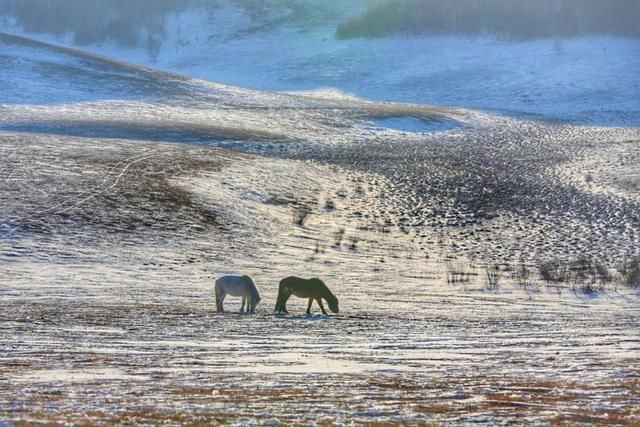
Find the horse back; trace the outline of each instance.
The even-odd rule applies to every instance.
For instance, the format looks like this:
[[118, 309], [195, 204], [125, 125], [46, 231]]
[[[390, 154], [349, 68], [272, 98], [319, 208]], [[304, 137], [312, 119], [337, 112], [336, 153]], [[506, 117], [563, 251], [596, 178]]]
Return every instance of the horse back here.
[[280, 288], [286, 288], [293, 292], [296, 295], [304, 297], [324, 296], [329, 291], [325, 284], [318, 278], [305, 279], [295, 276], [290, 276], [280, 280]]
[[307, 284], [315, 283], [319, 283], [324, 285], [324, 283], [318, 278], [305, 279], [297, 276], [290, 276], [283, 278], [280, 282], [280, 284], [286, 284], [305, 283], [309, 283]]
[[253, 280], [250, 276], [225, 275], [219, 278], [215, 281], [215, 288], [237, 289], [244, 288], [257, 291], [255, 284]]

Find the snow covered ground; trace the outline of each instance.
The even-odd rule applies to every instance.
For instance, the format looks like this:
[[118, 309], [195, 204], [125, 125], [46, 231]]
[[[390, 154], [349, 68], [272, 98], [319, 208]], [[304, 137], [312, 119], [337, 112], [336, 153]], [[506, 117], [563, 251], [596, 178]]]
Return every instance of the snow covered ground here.
[[[494, 38], [434, 37], [397, 37], [378, 40], [335, 40], [328, 29], [298, 36], [277, 32], [246, 39], [235, 39], [207, 47], [206, 51], [183, 49], [163, 52], [156, 62], [150, 65], [203, 78], [259, 88], [278, 90], [306, 90], [321, 87], [336, 88], [344, 92], [370, 99], [411, 102], [483, 109], [512, 114], [522, 113], [589, 123], [637, 123], [640, 112], [640, 83], [635, 71], [640, 68], [640, 41], [609, 38], [584, 38], [563, 40], [517, 41], [498, 40]], [[110, 54], [118, 55], [118, 51], [106, 50]]]
[[[638, 420], [638, 295], [623, 289], [592, 295], [573, 292], [569, 286], [518, 288], [506, 277], [498, 290], [486, 290], [482, 275], [458, 284], [445, 283], [447, 250], [434, 243], [426, 252], [397, 228], [364, 228], [393, 195], [382, 194], [392, 186], [383, 177], [312, 163], [242, 154], [212, 148], [147, 142], [4, 133], [2, 147], [14, 150], [12, 179], [24, 196], [16, 200], [28, 227], [3, 240], [1, 302], [0, 417], [6, 421], [177, 423], [210, 422], [422, 422], [491, 423], [509, 418], [523, 422], [633, 422]], [[340, 298], [341, 315], [304, 317], [305, 301], [292, 299], [289, 317], [272, 315], [278, 280], [288, 274], [321, 276]], [[256, 315], [215, 314], [212, 296], [212, 278], [235, 271], [254, 275], [263, 298]], [[311, 203], [315, 210], [304, 227], [293, 224], [292, 215], [299, 202]], [[54, 197], [65, 203], [37, 222]], [[43, 196], [47, 202], [41, 211], [29, 211]], [[237, 311], [240, 302], [232, 299], [226, 308]], [[324, 209], [327, 200], [333, 200], [335, 209]], [[12, 187], [5, 179], [3, 195]]]
[[[391, 37], [379, 39], [336, 40], [335, 29], [342, 21], [364, 11], [367, 1], [325, 2], [311, 0], [270, 2], [259, 9], [234, 1], [223, 1], [215, 12], [194, 9], [167, 17], [165, 34], [158, 55], [150, 55], [146, 48], [127, 49], [108, 43], [85, 47], [107, 56], [209, 80], [262, 89], [285, 91], [327, 88], [369, 99], [476, 108], [518, 116], [522, 114], [589, 124], [618, 125], [637, 125], [640, 120], [640, 82], [637, 71], [640, 67], [640, 40], [598, 37], [527, 41], [507, 40], [491, 37]], [[72, 35], [55, 39], [42, 33], [39, 38], [69, 44]], [[5, 26], [9, 32], [20, 32], [20, 28], [7, 22]]]
[[[333, 92], [274, 93], [197, 80], [7, 36], [0, 36], [0, 350], [0, 421], [75, 423], [351, 423], [384, 422], [497, 423], [501, 422], [630, 424], [640, 422], [639, 299], [638, 291], [608, 282], [601, 291], [584, 292], [580, 283], [543, 283], [535, 274], [539, 260], [570, 259], [584, 252], [610, 263], [639, 253], [638, 128], [581, 126], [511, 118], [472, 110], [367, 101]], [[340, 299], [341, 314], [303, 316], [306, 301], [291, 299], [289, 316], [272, 315], [279, 278], [292, 274], [321, 277]], [[253, 274], [263, 298], [256, 315], [215, 314], [212, 295], [213, 278], [228, 273]], [[500, 285], [487, 288], [485, 265], [499, 262]], [[305, 205], [312, 211], [304, 226], [295, 224], [294, 215]], [[515, 272], [522, 259], [533, 275], [523, 282]], [[453, 283], [446, 280], [455, 269], [466, 273], [465, 281]]]

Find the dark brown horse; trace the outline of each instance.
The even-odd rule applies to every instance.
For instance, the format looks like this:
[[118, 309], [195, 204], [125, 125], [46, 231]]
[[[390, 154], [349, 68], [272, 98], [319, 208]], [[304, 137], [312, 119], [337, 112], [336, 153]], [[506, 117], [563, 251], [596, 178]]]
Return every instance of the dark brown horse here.
[[326, 300], [331, 311], [335, 313], [339, 313], [338, 300], [328, 288], [321, 280], [316, 278], [308, 279], [304, 279], [293, 276], [284, 278], [280, 282], [278, 296], [275, 309], [276, 313], [287, 313], [286, 304], [291, 295], [303, 298], [308, 298], [308, 305], [306, 313], [310, 315], [310, 310], [314, 299], [316, 300], [321, 309], [323, 314], [327, 314], [322, 303], [322, 299]]

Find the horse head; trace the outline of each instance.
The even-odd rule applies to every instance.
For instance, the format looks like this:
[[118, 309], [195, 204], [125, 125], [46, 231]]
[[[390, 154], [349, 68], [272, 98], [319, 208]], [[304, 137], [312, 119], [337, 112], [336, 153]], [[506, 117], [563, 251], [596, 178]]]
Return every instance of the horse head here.
[[333, 313], [339, 313], [339, 308], [337, 296], [336, 298], [330, 291], [325, 297], [326, 300], [330, 309]]
[[257, 306], [261, 300], [262, 298], [258, 295], [254, 295], [251, 299], [251, 305], [250, 303], [251, 308], [251, 312], [254, 313]]

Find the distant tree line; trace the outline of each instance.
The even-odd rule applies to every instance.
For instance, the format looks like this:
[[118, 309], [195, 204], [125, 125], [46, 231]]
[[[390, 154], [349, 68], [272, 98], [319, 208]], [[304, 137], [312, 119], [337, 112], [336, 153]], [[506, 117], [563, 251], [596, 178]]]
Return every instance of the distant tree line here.
[[153, 44], [158, 43], [164, 32], [166, 15], [172, 12], [178, 12], [187, 8], [202, 5], [215, 5], [215, 0], [0, 0], [0, 15], [14, 17], [27, 33], [45, 33], [59, 36], [72, 33], [75, 44], [82, 45], [111, 40], [123, 46], [146, 46], [152, 49], [158, 47]]
[[338, 27], [336, 35], [340, 38], [369, 37], [380, 37], [398, 33], [413, 34], [493, 34], [516, 38], [558, 37], [595, 34], [631, 37], [640, 37], [640, 0], [385, 0], [376, 3], [362, 15], [349, 19]]

